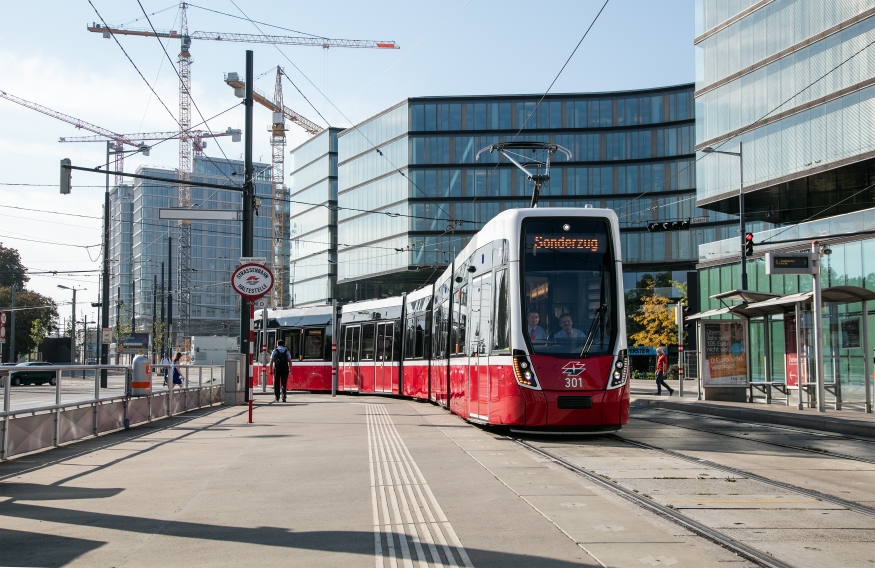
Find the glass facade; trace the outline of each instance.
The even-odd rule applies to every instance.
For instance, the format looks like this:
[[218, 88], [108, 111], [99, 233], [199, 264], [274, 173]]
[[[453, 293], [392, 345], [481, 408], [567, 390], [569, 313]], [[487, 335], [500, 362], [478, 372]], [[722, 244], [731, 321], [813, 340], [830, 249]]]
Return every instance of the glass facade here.
[[290, 306], [299, 306], [325, 303], [336, 297], [337, 265], [338, 136], [339, 128], [328, 128], [290, 152], [291, 159], [290, 190]]
[[[811, 276], [767, 275], [763, 252], [793, 252], [810, 250], [810, 242], [817, 239], [832, 252], [822, 257], [821, 275], [823, 287], [852, 286], [875, 290], [875, 213], [872, 186], [875, 179], [875, 140], [868, 126], [875, 116], [875, 58], [866, 47], [875, 40], [875, 0], [776, 0], [764, 3], [747, 0], [697, 0], [696, 146], [734, 152], [743, 143], [746, 232], [753, 232], [754, 255], [744, 261], [749, 289], [781, 295], [812, 291]], [[839, 384], [845, 406], [864, 403], [864, 357], [870, 356], [857, 339], [861, 325], [873, 326], [872, 315], [863, 312], [861, 303], [825, 303], [823, 321], [825, 381]], [[740, 287], [740, 245], [737, 231], [699, 246], [698, 295], [702, 311], [722, 307], [713, 295]], [[697, 154], [697, 204], [723, 213], [738, 213], [739, 162], [736, 156]], [[785, 355], [790, 350], [793, 314], [770, 317], [770, 375], [774, 381], [786, 380]], [[765, 380], [764, 318], [751, 319], [750, 356], [753, 380]], [[814, 315], [804, 311], [801, 336], [810, 333]]]
[[[697, 259], [697, 245], [710, 239], [726, 237], [725, 226], [733, 220], [728, 213], [700, 211], [695, 204], [695, 126], [693, 85], [629, 92], [548, 96], [538, 105], [539, 96], [440, 97], [408, 99], [369, 120], [339, 133], [337, 242], [339, 295], [345, 299], [360, 299], [398, 293], [419, 286], [450, 261], [476, 231], [502, 210], [529, 206], [532, 188], [521, 171], [496, 153], [484, 153], [477, 162], [476, 152], [491, 144], [510, 140], [555, 143], [572, 151], [572, 159], [556, 154], [549, 183], [542, 188], [540, 206], [579, 207], [588, 204], [615, 209], [621, 221], [624, 259], [630, 272], [676, 272], [682, 282]], [[698, 221], [690, 231], [651, 233], [646, 230], [647, 222], [691, 219]]]
[[[709, 146], [734, 152], [743, 141], [745, 193], [750, 193], [751, 212], [762, 212], [775, 202], [775, 192], [793, 190], [779, 185], [870, 158], [875, 148], [875, 138], [867, 126], [875, 117], [875, 54], [865, 47], [875, 40], [875, 0], [824, 2], [817, 0], [775, 0], [741, 15], [750, 3], [703, 0], [697, 4], [698, 25], [711, 29], [697, 38], [696, 149]], [[699, 154], [697, 186], [698, 203], [710, 209], [737, 212], [735, 201], [739, 184], [738, 159], [732, 156]], [[783, 222], [798, 220], [791, 216], [768, 221]], [[727, 11], [730, 4], [740, 12]]]
[[[161, 314], [162, 263], [164, 263], [164, 290], [172, 282], [174, 321], [179, 322], [179, 231], [177, 221], [158, 220], [158, 209], [178, 206], [176, 184], [137, 179], [133, 186], [120, 186], [111, 192], [112, 227], [111, 238], [111, 309], [119, 300], [118, 310], [110, 309], [110, 325], [116, 327], [117, 313], [125, 324], [133, 314], [136, 319], [136, 331], [151, 333], [154, 299], [158, 318]], [[239, 299], [229, 286], [230, 273], [239, 263], [241, 223], [225, 221], [191, 222], [190, 335], [225, 335], [234, 336], [239, 334]], [[191, 181], [231, 185], [231, 179], [242, 180], [243, 162], [194, 157]], [[191, 187], [191, 207], [212, 210], [242, 210], [240, 191]], [[270, 257], [271, 221], [269, 216], [256, 216], [254, 226], [254, 256]], [[267, 201], [271, 194], [269, 164], [255, 164], [256, 177], [255, 182], [256, 194]], [[175, 170], [144, 167], [137, 170], [139, 174], [176, 180]], [[168, 274], [168, 237], [174, 238], [171, 247], [172, 271]]]

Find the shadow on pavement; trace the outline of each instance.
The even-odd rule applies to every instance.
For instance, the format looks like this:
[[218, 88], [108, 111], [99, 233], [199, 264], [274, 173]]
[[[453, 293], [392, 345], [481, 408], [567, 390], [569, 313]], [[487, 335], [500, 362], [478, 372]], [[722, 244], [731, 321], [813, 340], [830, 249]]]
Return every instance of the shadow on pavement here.
[[3, 529], [0, 533], [0, 565], [5, 566], [37, 567], [60, 566], [66, 565], [82, 555], [103, 546], [105, 542], [59, 536], [48, 534], [34, 533], [7, 529]]
[[[359, 531], [297, 531], [275, 527], [239, 527], [145, 518], [88, 511], [80, 511], [9, 502], [0, 503], [0, 514], [7, 517], [147, 534], [160, 534], [164, 536], [267, 546], [291, 550], [296, 549], [357, 554], [374, 558], [374, 533]], [[0, 565], [60, 565], [98, 546], [97, 542], [56, 537], [26, 532], [2, 531], [0, 539], [6, 540], [6, 532], [12, 532], [16, 541], [7, 544], [1, 540]], [[564, 568], [599, 565], [581, 549], [578, 563], [530, 555], [524, 555], [491, 550], [465, 548], [474, 566], [517, 567], [543, 567]], [[36, 561], [28, 551], [41, 551], [41, 560]]]

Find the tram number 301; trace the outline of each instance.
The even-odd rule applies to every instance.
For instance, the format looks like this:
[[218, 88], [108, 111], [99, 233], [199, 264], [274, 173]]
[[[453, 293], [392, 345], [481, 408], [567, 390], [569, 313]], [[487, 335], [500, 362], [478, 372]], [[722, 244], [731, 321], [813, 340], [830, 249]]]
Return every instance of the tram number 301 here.
[[578, 388], [583, 387], [583, 377], [569, 377], [565, 379], [565, 384], [566, 388]]

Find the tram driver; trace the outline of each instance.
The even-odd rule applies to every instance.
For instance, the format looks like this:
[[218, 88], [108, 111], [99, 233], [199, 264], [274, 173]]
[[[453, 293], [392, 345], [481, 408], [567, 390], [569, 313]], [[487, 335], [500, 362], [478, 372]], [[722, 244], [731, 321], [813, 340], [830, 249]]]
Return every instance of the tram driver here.
[[543, 328], [539, 326], [540, 316], [538, 310], [534, 308], [530, 308], [527, 313], [527, 333], [531, 341], [542, 340], [546, 341], [548, 338], [546, 333]]
[[553, 339], [562, 340], [569, 340], [575, 338], [582, 338], [586, 335], [582, 331], [573, 327], [573, 320], [571, 314], [567, 313], [563, 313], [559, 320], [560, 330], [553, 334]]

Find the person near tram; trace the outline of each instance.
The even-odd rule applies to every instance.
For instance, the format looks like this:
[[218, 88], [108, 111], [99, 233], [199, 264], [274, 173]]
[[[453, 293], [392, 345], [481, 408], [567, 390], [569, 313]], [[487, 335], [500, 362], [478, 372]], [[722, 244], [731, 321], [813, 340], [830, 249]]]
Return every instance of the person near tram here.
[[547, 340], [547, 335], [544, 329], [539, 325], [540, 319], [540, 314], [536, 308], [529, 308], [527, 315], [527, 334], [532, 341], [539, 340]]
[[182, 388], [185, 377], [181, 372], [180, 369], [181, 364], [182, 352], [177, 352], [174, 357], [172, 363], [172, 386]]
[[563, 340], [577, 338], [582, 338], [586, 336], [582, 331], [573, 327], [573, 317], [568, 313], [564, 313], [559, 320], [560, 330], [553, 334], [553, 339], [559, 339]]
[[272, 353], [270, 359], [271, 368], [274, 379], [274, 387], [275, 401], [279, 402], [282, 395], [282, 402], [286, 402], [287, 392], [287, 383], [292, 364], [292, 356], [288, 349], [285, 348], [283, 339], [276, 342], [276, 348]]
[[665, 380], [666, 374], [668, 370], [668, 358], [665, 353], [665, 349], [661, 347], [657, 348], [656, 377], [657, 390], [656, 395], [661, 397], [661, 392], [663, 385], [669, 392], [669, 396], [673, 396], [673, 388], [669, 387]]
[[168, 386], [168, 381], [170, 366], [172, 365], [172, 361], [167, 353], [164, 353], [159, 363], [162, 367], [163, 379], [163, 386]]

